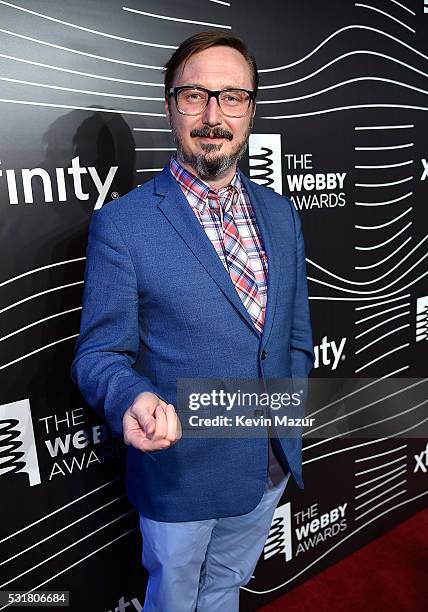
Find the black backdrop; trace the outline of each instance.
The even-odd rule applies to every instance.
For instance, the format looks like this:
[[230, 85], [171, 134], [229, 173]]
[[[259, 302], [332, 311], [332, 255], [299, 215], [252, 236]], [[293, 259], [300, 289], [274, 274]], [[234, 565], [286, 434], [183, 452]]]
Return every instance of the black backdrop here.
[[[150, 178], [167, 161], [173, 146], [162, 109], [162, 65], [179, 41], [200, 29], [230, 28], [248, 42], [259, 62], [261, 82], [257, 117], [243, 169], [253, 178], [291, 197], [301, 216], [304, 229], [316, 361], [313, 377], [421, 377], [426, 375], [428, 329], [427, 212], [428, 162], [427, 141], [428, 9], [423, 0], [312, 1], [307, 3], [242, 0], [134, 1], [124, 6], [117, 1], [0, 0], [0, 97], [1, 119], [0, 162], [1, 260], [0, 291], [0, 453], [1, 525], [0, 590], [69, 589], [72, 610], [141, 610], [146, 578], [140, 564], [141, 544], [136, 515], [126, 498], [122, 479], [124, 447], [84, 404], [68, 375], [79, 324], [88, 223], [94, 208]], [[426, 505], [428, 451], [421, 427], [427, 420], [425, 407], [415, 412], [408, 439], [398, 425], [393, 436], [380, 439], [304, 440], [304, 492], [290, 482], [278, 508], [267, 545], [250, 583], [242, 592], [242, 610], [252, 610], [322, 570]]]

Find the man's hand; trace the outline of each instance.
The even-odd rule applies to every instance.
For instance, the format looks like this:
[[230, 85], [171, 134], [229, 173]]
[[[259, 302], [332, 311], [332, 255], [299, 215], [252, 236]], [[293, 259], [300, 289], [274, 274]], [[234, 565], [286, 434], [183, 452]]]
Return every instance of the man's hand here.
[[182, 428], [178, 417], [172, 404], [167, 404], [157, 396], [150, 392], [143, 392], [137, 396], [133, 403], [123, 416], [123, 428], [125, 444], [130, 445], [142, 451], [154, 451], [166, 449], [182, 437]]

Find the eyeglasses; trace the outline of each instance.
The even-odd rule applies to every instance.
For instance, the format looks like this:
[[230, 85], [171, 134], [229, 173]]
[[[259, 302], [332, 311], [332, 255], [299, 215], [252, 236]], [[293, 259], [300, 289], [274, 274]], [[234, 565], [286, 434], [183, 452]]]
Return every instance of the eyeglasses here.
[[205, 109], [210, 101], [211, 97], [215, 97], [223, 114], [226, 116], [236, 118], [245, 116], [248, 112], [251, 102], [255, 100], [255, 92], [243, 89], [228, 89], [213, 91], [201, 87], [183, 86], [180, 87], [170, 88], [168, 91], [168, 97], [174, 96], [178, 110], [181, 114], [195, 116], [201, 114]]

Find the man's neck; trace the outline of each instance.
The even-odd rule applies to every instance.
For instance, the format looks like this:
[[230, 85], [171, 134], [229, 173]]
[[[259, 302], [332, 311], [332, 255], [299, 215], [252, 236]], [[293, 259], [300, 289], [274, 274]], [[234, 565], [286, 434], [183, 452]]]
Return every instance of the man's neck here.
[[177, 161], [188, 171], [199, 178], [210, 186], [213, 190], [217, 192], [231, 183], [232, 180], [235, 175], [237, 167], [237, 164], [228, 169], [225, 173], [218, 177], [211, 179], [206, 179], [198, 175], [193, 167], [189, 164], [183, 161], [177, 157]]

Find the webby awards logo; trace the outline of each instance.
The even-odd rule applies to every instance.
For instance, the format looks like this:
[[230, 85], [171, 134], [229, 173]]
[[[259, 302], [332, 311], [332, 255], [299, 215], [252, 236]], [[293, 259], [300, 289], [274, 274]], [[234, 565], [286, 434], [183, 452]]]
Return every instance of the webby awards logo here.
[[264, 562], [274, 556], [281, 556], [286, 563], [301, 554], [313, 551], [319, 546], [334, 538], [347, 529], [347, 502], [333, 507], [322, 513], [317, 502], [306, 508], [292, 513], [290, 501], [277, 507], [274, 514], [270, 531], [263, 550], [263, 556]]
[[[121, 439], [113, 440], [107, 425], [103, 423], [95, 424], [90, 423], [89, 413], [84, 407], [78, 407], [62, 413], [58, 412], [40, 417], [35, 420], [36, 431], [34, 431], [29, 398], [0, 406], [0, 477], [8, 475], [17, 477], [22, 473], [27, 473], [30, 486], [35, 486], [46, 480], [50, 481], [54, 478], [65, 478], [108, 462], [117, 461], [124, 453], [124, 444]], [[39, 446], [39, 456], [37, 452], [36, 441]], [[41, 464], [43, 469], [38, 468]]]

